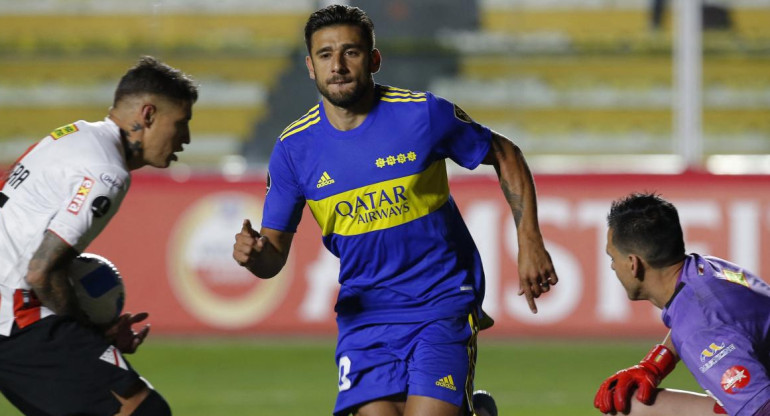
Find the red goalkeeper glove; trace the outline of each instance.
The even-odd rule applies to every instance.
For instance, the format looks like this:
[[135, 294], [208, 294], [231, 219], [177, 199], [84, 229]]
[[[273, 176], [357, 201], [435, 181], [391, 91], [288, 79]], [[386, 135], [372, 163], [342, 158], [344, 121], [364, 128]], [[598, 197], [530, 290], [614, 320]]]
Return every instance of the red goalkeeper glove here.
[[650, 404], [658, 385], [675, 367], [678, 358], [665, 345], [657, 344], [638, 365], [619, 371], [602, 383], [597, 392], [594, 401], [594, 406], [604, 413], [627, 412], [634, 389], [637, 388], [636, 399], [645, 404]]

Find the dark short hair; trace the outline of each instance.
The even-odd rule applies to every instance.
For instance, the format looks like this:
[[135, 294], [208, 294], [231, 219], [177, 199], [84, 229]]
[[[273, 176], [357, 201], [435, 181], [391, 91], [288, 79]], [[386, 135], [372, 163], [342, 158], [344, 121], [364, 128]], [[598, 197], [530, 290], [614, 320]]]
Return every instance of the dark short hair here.
[[334, 4], [316, 11], [309, 16], [304, 29], [306, 46], [309, 53], [311, 52], [311, 36], [317, 31], [325, 27], [336, 25], [349, 25], [358, 27], [367, 43], [368, 50], [373, 50], [375, 42], [374, 25], [372, 21], [366, 13], [358, 7]]
[[625, 254], [632, 253], [640, 256], [653, 267], [657, 268], [669, 266], [675, 264], [683, 259], [685, 255], [685, 248], [682, 230], [677, 210], [674, 205], [654, 193], [634, 193], [613, 202], [607, 218], [608, 227], [612, 230], [612, 243], [620, 252]]
[[125, 97], [140, 94], [154, 94], [175, 100], [193, 103], [198, 99], [198, 89], [191, 77], [151, 56], [143, 56], [134, 67], [130, 68], [121, 78], [115, 91], [113, 107]]

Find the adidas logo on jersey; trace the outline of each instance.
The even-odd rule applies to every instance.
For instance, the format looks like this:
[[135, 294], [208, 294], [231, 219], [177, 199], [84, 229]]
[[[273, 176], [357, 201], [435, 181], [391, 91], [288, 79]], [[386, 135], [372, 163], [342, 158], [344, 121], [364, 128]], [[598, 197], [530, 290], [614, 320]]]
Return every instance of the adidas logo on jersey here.
[[317, 188], [319, 188], [335, 183], [334, 179], [332, 179], [326, 171], [324, 171], [321, 177], [318, 181], [317, 184]]
[[451, 390], [456, 391], [456, 387], [453, 381], [453, 379], [452, 375], [448, 375], [448, 376], [438, 379], [435, 384], [438, 385], [436, 386], [447, 388]]

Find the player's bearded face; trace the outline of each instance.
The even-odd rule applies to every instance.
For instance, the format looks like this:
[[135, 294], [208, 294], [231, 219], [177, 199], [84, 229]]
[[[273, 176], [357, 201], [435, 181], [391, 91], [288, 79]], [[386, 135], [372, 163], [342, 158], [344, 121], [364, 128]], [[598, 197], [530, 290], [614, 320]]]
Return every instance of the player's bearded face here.
[[353, 77], [349, 75], [342, 75], [336, 74], [324, 80], [316, 78], [316, 84], [320, 94], [337, 107], [348, 108], [359, 102], [369, 89], [373, 88], [373, 80], [370, 74], [361, 74], [357, 77]]
[[315, 80], [317, 88], [321, 95], [332, 104], [338, 107], [347, 108], [354, 106], [370, 91], [374, 88], [372, 73], [378, 69], [378, 52], [368, 49], [361, 36], [359, 29], [353, 26], [339, 25], [320, 29], [312, 35], [313, 52], [307, 63], [311, 78]]

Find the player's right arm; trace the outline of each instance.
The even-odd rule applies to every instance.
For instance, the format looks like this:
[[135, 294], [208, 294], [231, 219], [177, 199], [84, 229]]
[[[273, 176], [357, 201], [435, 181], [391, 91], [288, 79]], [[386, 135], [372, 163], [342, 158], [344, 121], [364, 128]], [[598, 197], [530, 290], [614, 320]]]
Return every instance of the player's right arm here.
[[278, 274], [286, 263], [294, 234], [264, 227], [258, 232], [252, 228], [249, 220], [244, 220], [242, 229], [235, 237], [235, 242], [233, 252], [233, 258], [242, 266], [248, 269], [251, 273], [260, 278], [265, 279], [271, 278]]
[[632, 396], [636, 391], [636, 397], [641, 403], [652, 404], [659, 384], [674, 368], [679, 359], [678, 355], [671, 340], [670, 330], [662, 343], [655, 345], [640, 363], [629, 368], [621, 370], [604, 381], [599, 388], [594, 398], [594, 406], [603, 413], [627, 412], [631, 402]]
[[82, 313], [80, 313], [72, 286], [69, 282], [67, 274], [68, 267], [74, 258], [78, 255], [77, 251], [53, 232], [47, 230], [44, 234], [43, 240], [33, 255], [29, 263], [26, 281], [42, 304], [50, 309], [58, 315], [67, 315], [79, 318]]

